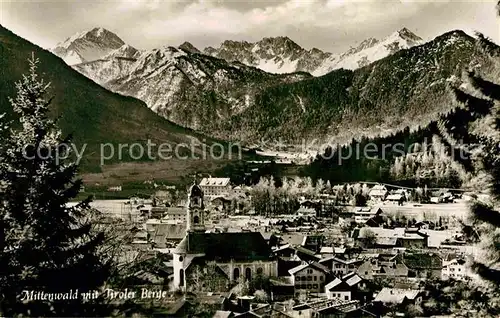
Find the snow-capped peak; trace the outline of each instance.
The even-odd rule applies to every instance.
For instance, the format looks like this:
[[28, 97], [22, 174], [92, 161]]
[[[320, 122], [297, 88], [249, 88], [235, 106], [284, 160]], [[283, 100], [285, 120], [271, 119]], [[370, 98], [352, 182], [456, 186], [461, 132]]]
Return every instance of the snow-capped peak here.
[[382, 40], [371, 38], [365, 40], [341, 54], [334, 54], [315, 48], [306, 50], [286, 36], [266, 37], [257, 42], [226, 40], [218, 48], [208, 47], [204, 49], [203, 53], [230, 61], [237, 61], [273, 73], [286, 73], [304, 71], [319, 76], [338, 68], [354, 69], [362, 67], [396, 52], [402, 49], [406, 49], [424, 43], [422, 39], [406, 28], [402, 28]]
[[398, 31], [399, 36], [402, 38], [410, 41], [419, 42], [423, 41], [423, 39], [416, 35], [411, 31], [405, 27]]
[[105, 30], [101, 27], [99, 27], [98, 29], [97, 27], [97, 32], [96, 32], [98, 37], [102, 35], [103, 34]]
[[325, 74], [333, 70], [341, 68], [353, 70], [367, 65], [404, 49], [423, 44], [424, 42], [422, 39], [406, 28], [402, 28], [381, 40], [370, 38], [361, 42], [361, 44], [356, 47], [350, 49], [344, 53], [339, 55], [333, 55], [324, 61], [312, 74], [317, 76]]
[[71, 36], [64, 41], [56, 45], [52, 52], [65, 60], [69, 65], [96, 60], [102, 58], [111, 52], [119, 48], [125, 44], [117, 35], [110, 31], [101, 27], [97, 27], [90, 30], [79, 32]]
[[57, 44], [56, 47], [57, 49], [59, 47], [68, 49], [74, 42], [80, 39], [94, 40], [98, 39], [101, 41], [108, 41], [110, 40], [116, 42], [120, 42], [124, 43], [117, 35], [101, 27], [97, 27], [90, 30], [85, 31], [76, 33], [64, 41]]
[[404, 28], [400, 30], [395, 32], [381, 41], [387, 45], [392, 43], [397, 42], [403, 45], [404, 46], [400, 48], [406, 48], [417, 45], [423, 44], [423, 39], [419, 37], [412, 32], [406, 28]]
[[285, 36], [279, 36], [277, 37], [266, 37], [257, 42], [253, 42], [228, 40], [222, 42], [219, 48], [208, 47], [204, 49], [204, 53], [210, 55], [230, 61], [238, 61], [244, 64], [254, 66], [270, 73], [292, 73], [309, 65], [316, 64], [324, 57], [322, 52], [316, 48], [314, 51], [309, 52], [301, 47], [291, 39]]
[[368, 38], [360, 43], [357, 47], [352, 47], [347, 51], [343, 54], [345, 55], [348, 55], [357, 53], [361, 51], [369, 48], [372, 47], [378, 43], [380, 42], [377, 39], [373, 38]]

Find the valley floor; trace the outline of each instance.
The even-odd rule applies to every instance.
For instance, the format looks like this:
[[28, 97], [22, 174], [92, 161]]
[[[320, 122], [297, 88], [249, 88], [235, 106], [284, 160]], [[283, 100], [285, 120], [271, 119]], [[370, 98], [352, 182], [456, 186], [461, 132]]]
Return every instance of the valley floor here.
[[191, 175], [196, 172], [208, 172], [222, 167], [227, 164], [230, 160], [193, 160], [171, 159], [172, 160], [143, 163], [145, 162], [136, 162], [122, 163], [102, 166], [102, 172], [98, 173], [86, 173], [81, 176], [85, 185], [118, 185], [130, 182], [141, 182], [145, 180], [164, 180], [174, 183], [180, 181], [183, 177]]

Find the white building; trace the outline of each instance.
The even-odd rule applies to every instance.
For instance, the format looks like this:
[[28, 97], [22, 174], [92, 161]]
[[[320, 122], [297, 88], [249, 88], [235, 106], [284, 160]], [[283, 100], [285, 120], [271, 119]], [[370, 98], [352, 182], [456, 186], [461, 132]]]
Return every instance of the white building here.
[[186, 217], [187, 213], [185, 208], [179, 207], [168, 207], [164, 213], [164, 217], [169, 220], [175, 221], [179, 221], [181, 223], [186, 223]]
[[323, 258], [318, 262], [323, 265], [327, 266], [335, 276], [339, 276], [340, 277], [349, 273], [357, 270], [362, 263], [362, 259], [345, 259], [335, 256], [331, 256], [333, 257]]
[[384, 287], [377, 295], [373, 301], [373, 302], [377, 303], [377, 302], [381, 303], [385, 305], [396, 305], [401, 304], [406, 301], [409, 303], [417, 304], [421, 304], [423, 292], [419, 290], [409, 289], [394, 288], [390, 288]]
[[329, 270], [327, 267], [315, 262], [307, 264], [303, 264], [291, 269], [288, 271], [292, 277], [292, 281], [294, 285], [296, 294], [300, 294], [301, 291], [307, 292], [311, 292], [320, 293], [323, 291]]
[[328, 299], [332, 299], [353, 300], [357, 296], [356, 293], [358, 290], [358, 288], [363, 289], [366, 287], [366, 283], [360, 276], [353, 272], [350, 273], [340, 278], [336, 278], [325, 286], [325, 292]]
[[228, 196], [231, 191], [230, 178], [203, 178], [199, 185], [204, 194], [204, 197], [209, 200], [217, 197], [224, 196]]
[[455, 258], [448, 261], [444, 260], [442, 270], [442, 279], [445, 280], [451, 279], [462, 280], [468, 279], [469, 275], [469, 271], [466, 265], [466, 261], [462, 259]]
[[375, 185], [375, 186], [371, 188], [368, 195], [372, 201], [383, 201], [387, 195], [389, 193], [388, 192], [387, 188], [383, 185]]

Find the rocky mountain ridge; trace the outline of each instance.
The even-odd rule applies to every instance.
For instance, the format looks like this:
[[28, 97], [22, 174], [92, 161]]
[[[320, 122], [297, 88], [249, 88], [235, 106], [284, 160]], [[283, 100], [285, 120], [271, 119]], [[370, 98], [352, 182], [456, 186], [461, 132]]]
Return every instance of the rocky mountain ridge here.
[[135, 97], [144, 101], [154, 111], [158, 114], [183, 126], [201, 130], [207, 120], [217, 121], [225, 119], [241, 111], [253, 103], [252, 98], [260, 90], [268, 86], [280, 83], [292, 82], [311, 77], [308, 73], [300, 73], [279, 75], [271, 74], [238, 62], [229, 63], [224, 60], [197, 53], [188, 45], [183, 45], [179, 48], [168, 46], [143, 52], [128, 50], [132, 55], [120, 56], [121, 51], [114, 51], [104, 58], [91, 62], [74, 65], [74, 69], [108, 89], [121, 94]]
[[[401, 51], [354, 71], [345, 69], [335, 70], [323, 76], [288, 84], [278, 85], [268, 88], [255, 97], [256, 104], [227, 121], [217, 131], [232, 131], [234, 136], [239, 134], [248, 140], [274, 140], [281, 138], [289, 143], [299, 143], [304, 140], [341, 143], [350, 141], [353, 137], [383, 135], [408, 127], [416, 127], [426, 124], [440, 113], [449, 111], [455, 104], [453, 96], [450, 92], [450, 86], [462, 85], [462, 73], [474, 64], [480, 63], [484, 56], [475, 49], [475, 40], [461, 31], [451, 31], [425, 44]], [[256, 132], [252, 136], [248, 136], [248, 131]]]
[[423, 40], [408, 29], [404, 28], [381, 40], [370, 38], [363, 41], [357, 46], [352, 48], [341, 54], [335, 54], [315, 48], [306, 50], [287, 37], [266, 38], [254, 43], [243, 41], [223, 41], [219, 48], [207, 47], [202, 51], [206, 54], [230, 61], [238, 61], [248, 65], [256, 67], [271, 73], [289, 73], [302, 71], [317, 76], [323, 75], [333, 70], [342, 68], [353, 70], [367, 65], [380, 59], [395, 53], [400, 50], [423, 44]]

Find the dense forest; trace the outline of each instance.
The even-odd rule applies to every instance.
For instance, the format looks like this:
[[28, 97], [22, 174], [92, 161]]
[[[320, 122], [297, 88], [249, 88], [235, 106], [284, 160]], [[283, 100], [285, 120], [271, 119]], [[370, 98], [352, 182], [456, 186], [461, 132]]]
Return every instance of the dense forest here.
[[430, 124], [413, 131], [407, 128], [388, 137], [364, 138], [353, 140], [347, 145], [326, 148], [324, 152], [318, 155], [312, 163], [301, 170], [301, 175], [310, 177], [314, 180], [323, 179], [335, 183], [362, 181], [384, 182], [413, 187], [421, 186], [458, 188], [467, 177], [458, 167], [454, 166], [448, 156], [449, 150], [443, 146], [436, 134], [437, 130], [437, 122], [431, 122]]
[[323, 76], [266, 87], [255, 96], [253, 105], [232, 116], [231, 120], [213, 122], [218, 125], [216, 132], [231, 132], [231, 135], [247, 142], [256, 142], [262, 138], [270, 140], [280, 138], [289, 143], [299, 143], [304, 140], [319, 139], [322, 143], [332, 137], [343, 143], [351, 138], [368, 130], [372, 133], [383, 133], [425, 123], [434, 119], [439, 113], [450, 111], [453, 94], [447, 90], [449, 82], [460, 82], [461, 72], [475, 58], [482, 59], [481, 53], [475, 50], [474, 39], [461, 31], [453, 31], [442, 35], [424, 45], [400, 51], [390, 56], [354, 71], [341, 69], [333, 71]]

